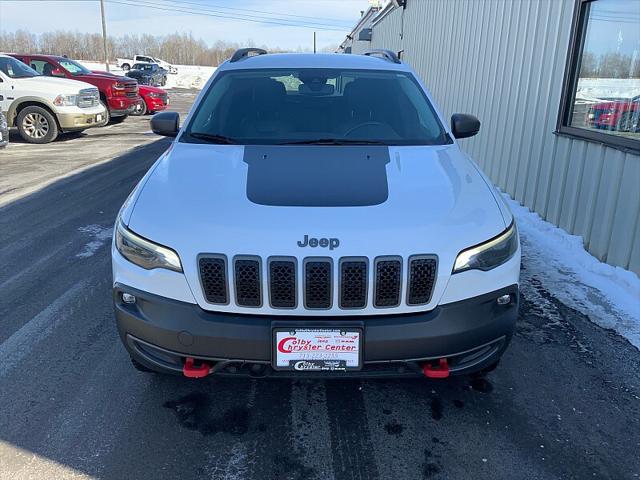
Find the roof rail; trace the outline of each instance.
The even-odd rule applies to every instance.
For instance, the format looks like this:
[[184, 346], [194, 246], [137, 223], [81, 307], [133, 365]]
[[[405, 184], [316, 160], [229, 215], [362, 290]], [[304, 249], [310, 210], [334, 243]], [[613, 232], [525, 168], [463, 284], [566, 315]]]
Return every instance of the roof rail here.
[[395, 63], [400, 64], [401, 62], [397, 54], [392, 51], [385, 49], [374, 49], [362, 53], [367, 56], [378, 56], [388, 61]]
[[242, 48], [235, 51], [230, 60], [231, 63], [236, 62], [242, 59], [249, 57], [251, 53], [255, 53], [257, 55], [261, 55], [269, 53], [265, 50], [260, 48], [248, 47], [250, 48]]

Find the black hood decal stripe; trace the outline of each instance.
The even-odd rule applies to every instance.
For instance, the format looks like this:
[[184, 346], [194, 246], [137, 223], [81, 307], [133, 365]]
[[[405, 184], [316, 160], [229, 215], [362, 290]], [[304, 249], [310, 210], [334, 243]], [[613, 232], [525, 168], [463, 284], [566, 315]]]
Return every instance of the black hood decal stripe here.
[[248, 199], [255, 204], [274, 206], [327, 207], [362, 206], [379, 205], [388, 199], [388, 187], [386, 167], [390, 160], [387, 146], [329, 146], [307, 145], [304, 146], [245, 146], [244, 151], [244, 160], [248, 165], [247, 185], [246, 190]]

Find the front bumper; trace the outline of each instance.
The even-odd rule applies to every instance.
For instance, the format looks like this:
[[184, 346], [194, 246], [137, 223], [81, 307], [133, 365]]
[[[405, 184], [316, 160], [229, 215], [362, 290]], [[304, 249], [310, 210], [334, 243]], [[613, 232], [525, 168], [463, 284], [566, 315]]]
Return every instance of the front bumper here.
[[158, 97], [152, 97], [148, 96], [143, 98], [146, 104], [147, 108], [149, 112], [155, 112], [165, 110], [168, 106], [169, 102], [167, 98], [167, 103], [164, 102], [162, 98]]
[[129, 115], [133, 111], [135, 107], [142, 98], [143, 97], [138, 96], [134, 97], [113, 97], [108, 100], [108, 104], [109, 112], [111, 117], [115, 117]]
[[[285, 317], [236, 314], [205, 311], [196, 305], [172, 300], [116, 284], [113, 293], [116, 319], [121, 338], [131, 356], [144, 365], [155, 370], [180, 374], [186, 356], [216, 364], [215, 372], [232, 374], [255, 371], [268, 374], [289, 376], [292, 372], [277, 372], [271, 369], [272, 331], [274, 327], [357, 327], [363, 329], [363, 369], [357, 372], [335, 373], [329, 376], [396, 376], [419, 375], [421, 364], [433, 359], [448, 358], [451, 374], [465, 374], [480, 370], [494, 364], [506, 349], [514, 329], [518, 311], [519, 297], [518, 286], [514, 285], [466, 300], [439, 306], [429, 312], [381, 316]], [[136, 302], [130, 305], [122, 301], [122, 292], [136, 295]], [[500, 296], [509, 294], [512, 300], [506, 305], [499, 305], [495, 300]], [[318, 372], [309, 372], [305, 376], [323, 376]]]
[[83, 130], [84, 129], [103, 125], [106, 119], [106, 110], [102, 107], [87, 109], [89, 111], [84, 111], [78, 108], [71, 112], [58, 112], [56, 113], [59, 124], [63, 131]]

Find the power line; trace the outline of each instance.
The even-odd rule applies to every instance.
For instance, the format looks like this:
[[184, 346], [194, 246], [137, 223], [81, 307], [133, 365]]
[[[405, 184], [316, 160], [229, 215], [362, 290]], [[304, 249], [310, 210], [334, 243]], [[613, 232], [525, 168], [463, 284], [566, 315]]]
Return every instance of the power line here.
[[[312, 26], [334, 27], [347, 29], [350, 26], [344, 25], [336, 25], [318, 21], [323, 19], [313, 19], [316, 21], [299, 20], [287, 18], [275, 17], [266, 17], [262, 15], [258, 15], [242, 13], [234, 13], [217, 10], [215, 7], [202, 6], [198, 8], [187, 6], [175, 6], [176, 3], [181, 4], [197, 4], [197, 3], [184, 0], [155, 0], [155, 2], [151, 1], [147, 1], [147, 3], [159, 4], [156, 2], [167, 2], [169, 5], [162, 3], [158, 5], [161, 6], [171, 8], [182, 8], [205, 13], [213, 13], [232, 16], [235, 18], [259, 20], [259, 21], [270, 20], [292, 23], [290, 24], [302, 24]], [[279, 15], [274, 13], [269, 12], [270, 15]]]
[[132, 3], [135, 0], [104, 0], [109, 3], [131, 6], [142, 7], [164, 11], [190, 14], [195, 15], [231, 19], [250, 22], [272, 24], [292, 27], [344, 32], [349, 27], [339, 28], [335, 26], [319, 24], [314, 26], [308, 22], [286, 23], [290, 20], [275, 21], [276, 19], [267, 17], [262, 19], [260, 17], [248, 18], [235, 15], [216, 13], [212, 13], [209, 11], [199, 11], [190, 7], [170, 7], [165, 4], [159, 4], [146, 1], [138, 0]]
[[[182, 0], [162, 0], [165, 1], [169, 1], [172, 3], [176, 3], [198, 5], [202, 7], [212, 8], [216, 8], [235, 11], [244, 11], [254, 13], [259, 13], [283, 17], [291, 17], [303, 19], [319, 20], [329, 22], [336, 22], [340, 24], [345, 24], [349, 27], [354, 22], [332, 18], [314, 17], [283, 13], [257, 10], [235, 7], [231, 7], [215, 4], [204, 5], [201, 3]], [[340, 26], [342, 25], [335, 25]]]

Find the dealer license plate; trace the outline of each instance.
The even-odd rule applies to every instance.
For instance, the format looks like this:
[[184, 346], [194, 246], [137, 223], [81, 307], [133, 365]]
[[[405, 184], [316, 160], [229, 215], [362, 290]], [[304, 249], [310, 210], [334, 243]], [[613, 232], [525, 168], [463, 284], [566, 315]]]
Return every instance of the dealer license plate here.
[[273, 368], [278, 370], [315, 371], [336, 371], [357, 370], [361, 368], [362, 337], [361, 329], [350, 328], [336, 329], [314, 328], [298, 328], [294, 329], [274, 329], [274, 339]]

